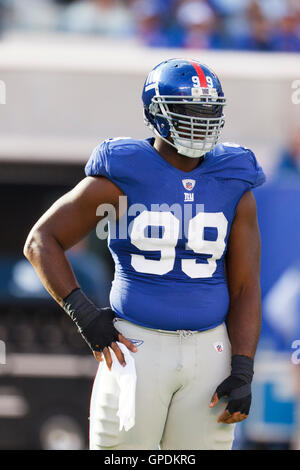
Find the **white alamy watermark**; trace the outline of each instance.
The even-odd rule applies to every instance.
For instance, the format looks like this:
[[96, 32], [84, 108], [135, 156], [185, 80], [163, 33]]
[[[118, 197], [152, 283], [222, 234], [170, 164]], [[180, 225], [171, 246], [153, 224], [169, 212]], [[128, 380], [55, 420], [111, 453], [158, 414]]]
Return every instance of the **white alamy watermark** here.
[[0, 80], [0, 106], [1, 104], [5, 105], [6, 103], [6, 85], [4, 81], [2, 80]]
[[292, 93], [291, 99], [293, 104], [298, 105], [300, 104], [300, 79], [293, 81], [291, 86], [292, 90], [295, 90]]
[[291, 358], [291, 361], [293, 364], [298, 365], [300, 364], [300, 340], [294, 340], [291, 346], [292, 349], [294, 349], [294, 353], [293, 351]]
[[[204, 204], [196, 204], [194, 208], [191, 204], [187, 203], [182, 205], [175, 203], [171, 205], [164, 203], [159, 204], [153, 203], [148, 207], [144, 204], [138, 202], [128, 206], [127, 196], [119, 196], [119, 216], [117, 221], [117, 212], [115, 207], [111, 204], [102, 204], [97, 207], [96, 215], [102, 218], [96, 227], [96, 234], [99, 239], [104, 240], [108, 237], [108, 232], [107, 227], [109, 223], [109, 237], [112, 241], [114, 239], [141, 238], [142, 233], [144, 238], [158, 239], [166, 241], [182, 239], [184, 234], [185, 238], [192, 238], [199, 235], [199, 224], [191, 223], [196, 217], [204, 223]], [[210, 215], [206, 213], [206, 218]]]
[[0, 340], [0, 364], [6, 364], [6, 346], [4, 341]]

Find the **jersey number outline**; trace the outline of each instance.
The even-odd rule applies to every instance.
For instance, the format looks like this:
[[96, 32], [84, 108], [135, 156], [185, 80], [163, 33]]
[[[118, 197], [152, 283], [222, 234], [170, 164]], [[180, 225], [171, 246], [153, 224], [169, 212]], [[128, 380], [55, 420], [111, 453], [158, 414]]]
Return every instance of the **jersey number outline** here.
[[[146, 259], [144, 255], [134, 254], [131, 255], [131, 265], [138, 272], [149, 274], [165, 275], [173, 269], [175, 262], [176, 252], [175, 248], [178, 241], [180, 225], [179, 219], [170, 212], [143, 211], [134, 219], [130, 236], [131, 242], [138, 249], [144, 251], [161, 251], [161, 258], [158, 260], [152, 260]], [[217, 267], [217, 262], [222, 256], [225, 250], [226, 246], [225, 240], [227, 233], [228, 222], [223, 212], [210, 213], [208, 212], [200, 212], [189, 221], [186, 249], [192, 250], [197, 254], [203, 254], [212, 255], [207, 259], [207, 263], [197, 263], [195, 259], [181, 259], [181, 266], [182, 270], [189, 278], [207, 278], [212, 277]], [[162, 237], [145, 237], [145, 231], [148, 226], [161, 227], [164, 229]], [[217, 229], [217, 239], [214, 241], [204, 240], [204, 229], [208, 227], [212, 227]]]

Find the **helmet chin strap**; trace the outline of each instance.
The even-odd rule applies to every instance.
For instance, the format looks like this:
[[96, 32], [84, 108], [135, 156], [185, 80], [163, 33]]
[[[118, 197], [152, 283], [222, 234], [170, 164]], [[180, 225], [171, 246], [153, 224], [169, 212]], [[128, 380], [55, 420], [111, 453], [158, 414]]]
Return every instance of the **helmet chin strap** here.
[[178, 142], [174, 142], [174, 146], [179, 154], [184, 155], [191, 158], [196, 158], [203, 157], [208, 151], [209, 150], [201, 149], [194, 149], [183, 146], [179, 143]]
[[194, 149], [186, 147], [182, 145], [178, 142], [174, 142], [164, 137], [154, 128], [153, 129], [155, 134], [170, 145], [175, 148], [180, 155], [182, 155], [186, 156], [190, 158], [199, 158], [204, 156], [209, 150], [203, 149]]

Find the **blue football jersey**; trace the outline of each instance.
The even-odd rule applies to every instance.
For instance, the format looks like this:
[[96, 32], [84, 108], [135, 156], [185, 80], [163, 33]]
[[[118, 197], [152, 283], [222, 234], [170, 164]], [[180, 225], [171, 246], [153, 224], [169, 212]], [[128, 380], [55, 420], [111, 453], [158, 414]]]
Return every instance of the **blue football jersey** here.
[[111, 307], [118, 316], [141, 326], [166, 330], [204, 330], [216, 327], [225, 320], [229, 306], [229, 296], [225, 273], [225, 256], [228, 237], [238, 202], [245, 192], [262, 184], [266, 178], [252, 151], [235, 144], [220, 144], [206, 155], [202, 163], [188, 173], [177, 169], [162, 158], [153, 147], [154, 139], [138, 140], [127, 138], [108, 139], [95, 148], [85, 168], [86, 176], [104, 176], [116, 184], [127, 197], [128, 209], [116, 224], [115, 230], [110, 230], [108, 245], [115, 263], [115, 273], [110, 295]]

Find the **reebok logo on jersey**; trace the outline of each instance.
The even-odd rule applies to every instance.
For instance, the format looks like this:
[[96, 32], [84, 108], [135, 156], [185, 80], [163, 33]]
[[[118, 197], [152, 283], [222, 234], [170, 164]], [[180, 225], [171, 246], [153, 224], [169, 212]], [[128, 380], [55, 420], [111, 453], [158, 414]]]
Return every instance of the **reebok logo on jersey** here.
[[214, 347], [216, 350], [216, 351], [220, 353], [223, 352], [224, 348], [223, 347], [223, 343], [221, 342], [216, 342], [215, 344], [214, 342]]
[[144, 342], [145, 341], [135, 339], [127, 338], [125, 339], [127, 339], [133, 344], [137, 347], [141, 346]]
[[192, 179], [183, 179], [182, 182], [184, 188], [189, 191], [192, 191], [195, 185], [196, 181]]

